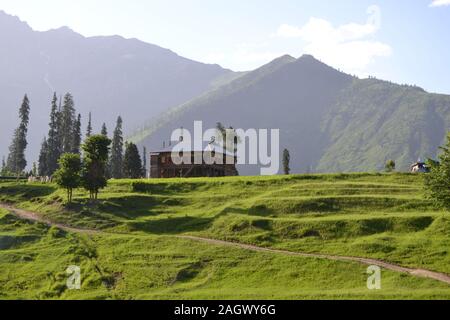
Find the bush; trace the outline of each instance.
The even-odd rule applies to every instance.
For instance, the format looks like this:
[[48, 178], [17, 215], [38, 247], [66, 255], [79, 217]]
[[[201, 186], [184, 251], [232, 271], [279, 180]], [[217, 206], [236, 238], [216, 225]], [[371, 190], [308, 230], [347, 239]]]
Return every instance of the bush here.
[[430, 170], [430, 174], [427, 175], [425, 179], [425, 183], [428, 194], [431, 199], [433, 199], [438, 206], [450, 209], [450, 132], [447, 136], [447, 141], [445, 146], [441, 147], [442, 153], [439, 157], [440, 162], [433, 161], [429, 161]]
[[80, 183], [81, 160], [78, 154], [65, 153], [67, 154], [63, 154], [59, 160], [59, 169], [55, 172], [54, 177], [56, 183], [61, 187], [66, 189], [67, 193], [68, 203], [72, 202], [73, 189], [79, 187]]

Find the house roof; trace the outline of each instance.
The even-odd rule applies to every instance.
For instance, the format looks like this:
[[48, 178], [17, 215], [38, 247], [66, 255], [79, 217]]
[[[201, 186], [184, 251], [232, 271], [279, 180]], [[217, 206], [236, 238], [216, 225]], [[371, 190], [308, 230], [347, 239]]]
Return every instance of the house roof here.
[[[203, 142], [201, 150], [197, 148], [193, 148], [190, 150], [186, 150], [184, 151], [191, 152], [200, 152], [215, 151], [216, 153], [223, 154], [230, 156], [234, 156], [235, 155], [227, 150], [226, 150], [221, 146], [215, 143]], [[169, 146], [159, 150], [151, 151], [150, 153], [152, 154], [169, 153], [173, 152], [173, 149], [176, 144], [175, 145]]]

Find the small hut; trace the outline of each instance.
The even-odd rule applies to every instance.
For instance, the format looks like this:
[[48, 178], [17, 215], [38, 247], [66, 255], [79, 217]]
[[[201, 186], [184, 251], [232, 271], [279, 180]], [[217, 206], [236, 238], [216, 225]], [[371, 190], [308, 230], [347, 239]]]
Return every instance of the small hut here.
[[419, 161], [411, 165], [410, 170], [411, 173], [429, 173], [430, 171], [430, 170], [427, 165], [427, 164], [419, 160]]

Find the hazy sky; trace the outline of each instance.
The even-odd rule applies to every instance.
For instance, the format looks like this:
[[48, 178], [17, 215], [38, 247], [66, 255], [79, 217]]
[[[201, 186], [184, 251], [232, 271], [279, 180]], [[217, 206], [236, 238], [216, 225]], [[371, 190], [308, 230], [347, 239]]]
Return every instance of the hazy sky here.
[[362, 76], [372, 75], [402, 83], [417, 84], [432, 92], [450, 93], [450, 0], [342, 0], [336, 1], [315, 0], [308, 1], [292, 0], [77, 0], [0, 0], [0, 10], [18, 16], [36, 30], [46, 30], [66, 25], [85, 36], [118, 34], [123, 36], [136, 38], [168, 48], [183, 56], [204, 62], [215, 63], [234, 70], [246, 70], [255, 68], [283, 54], [290, 54], [297, 57], [304, 53], [310, 53], [334, 67]]

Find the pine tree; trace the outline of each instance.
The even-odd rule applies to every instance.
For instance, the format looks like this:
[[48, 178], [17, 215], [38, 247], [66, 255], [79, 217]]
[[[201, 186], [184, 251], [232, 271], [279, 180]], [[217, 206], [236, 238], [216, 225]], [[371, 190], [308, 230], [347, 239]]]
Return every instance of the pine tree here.
[[72, 139], [73, 137], [72, 148], [72, 153], [75, 154], [80, 154], [81, 140], [82, 140], [81, 133], [81, 116], [79, 113], [77, 119], [75, 122], [73, 129], [73, 134]]
[[28, 97], [25, 95], [21, 106], [19, 110], [19, 114], [20, 122], [19, 127], [15, 130], [12, 142], [9, 149], [9, 154], [7, 162], [7, 167], [9, 171], [16, 174], [18, 178], [25, 168], [27, 164], [25, 157], [25, 151], [28, 144], [27, 141], [27, 136], [29, 120], [30, 106]]
[[[107, 162], [105, 168], [105, 175], [107, 179], [110, 179], [112, 176], [111, 172], [110, 161], [108, 161]], [[101, 135], [105, 137], [108, 137], [108, 133], [107, 128], [105, 123], [103, 123], [101, 130]], [[108, 154], [108, 160], [109, 160], [109, 152]]]
[[64, 96], [64, 100], [61, 112], [61, 122], [62, 120], [61, 126], [62, 148], [62, 153], [70, 153], [73, 149], [73, 137], [72, 135], [74, 130], [73, 129], [75, 125], [76, 120], [75, 115], [75, 110], [73, 97], [69, 92]]
[[143, 163], [142, 171], [142, 175], [144, 178], [147, 177], [147, 151], [145, 145], [143, 148], [143, 159], [142, 163]]
[[91, 112], [89, 112], [88, 121], [87, 129], [86, 134], [86, 138], [89, 138], [92, 134], [92, 123]]
[[5, 158], [3, 155], [2, 160], [2, 164], [0, 174], [0, 176], [5, 176], [7, 175], [7, 171]]
[[290, 173], [290, 154], [288, 150], [286, 149], [284, 149], [283, 154], [283, 160], [282, 158], [283, 166], [283, 170], [285, 175], [289, 175]]
[[132, 143], [126, 143], [124, 148], [126, 148], [124, 157], [123, 168], [124, 174], [126, 178], [135, 179], [142, 177], [142, 164], [140, 155], [138, 149], [136, 145]]
[[33, 162], [33, 164], [31, 174], [34, 178], [35, 177], [38, 175], [38, 171], [37, 167], [36, 162]]
[[12, 141], [9, 147], [9, 152], [7, 160], [7, 170], [10, 172], [14, 172], [14, 174], [17, 170], [16, 160], [17, 156], [17, 147], [18, 149], [17, 142], [18, 138], [19, 140], [18, 134], [19, 136], [19, 130], [15, 128], [13, 136]]
[[110, 163], [110, 172], [112, 178], [117, 179], [123, 178], [123, 145], [122, 118], [119, 116], [117, 120], [116, 127], [113, 134]]
[[43, 177], [44, 176], [50, 176], [54, 171], [50, 173], [49, 161], [49, 157], [50, 151], [47, 139], [45, 137], [42, 143], [38, 162], [38, 172], [39, 176]]
[[108, 135], [107, 128], [105, 123], [103, 123], [101, 131], [101, 135], [103, 135], [107, 137]]
[[[61, 117], [57, 103], [58, 103], [58, 100], [55, 92], [51, 104], [51, 110], [50, 117], [48, 138], [46, 142], [47, 153], [46, 168], [46, 172], [39, 171], [40, 175], [51, 176], [55, 172], [58, 167], [58, 160], [61, 155], [62, 151], [62, 147], [61, 140], [62, 142], [61, 131]], [[41, 163], [41, 160], [38, 162]], [[44, 161], [42, 158], [42, 162]]]
[[59, 102], [57, 114], [57, 142], [59, 150], [59, 153], [57, 158], [56, 167], [57, 169], [59, 166], [58, 161], [63, 152], [63, 142], [64, 138], [63, 125], [63, 114], [62, 109], [63, 111], [62, 104], [62, 97], [60, 97]]

